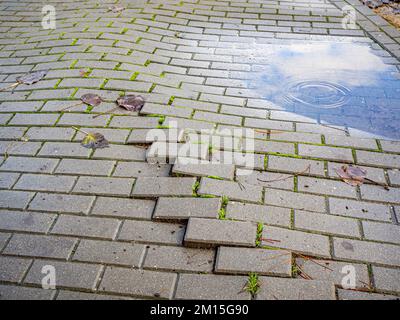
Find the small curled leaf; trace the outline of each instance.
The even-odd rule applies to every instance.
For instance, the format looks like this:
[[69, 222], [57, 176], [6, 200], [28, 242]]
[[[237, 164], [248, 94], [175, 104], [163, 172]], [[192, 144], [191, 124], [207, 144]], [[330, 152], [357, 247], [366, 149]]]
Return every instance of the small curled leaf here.
[[94, 107], [97, 106], [103, 101], [101, 97], [95, 94], [89, 93], [81, 96], [81, 101], [86, 104]]
[[44, 70], [42, 71], [38, 71], [26, 74], [22, 76], [17, 78], [16, 80], [18, 84], [23, 84], [30, 85], [35, 83], [39, 81], [45, 77], [48, 72], [48, 70]]
[[84, 138], [81, 143], [82, 146], [88, 148], [95, 149], [100, 148], [104, 148], [109, 147], [109, 143], [107, 139], [102, 134], [98, 133], [88, 133]]
[[118, 106], [122, 107], [129, 111], [140, 111], [144, 105], [145, 104], [145, 100], [142, 96], [138, 95], [127, 95], [118, 98], [117, 101]]
[[125, 9], [125, 7], [116, 5], [114, 5], [108, 8], [108, 9], [114, 13], [118, 13], [124, 11]]

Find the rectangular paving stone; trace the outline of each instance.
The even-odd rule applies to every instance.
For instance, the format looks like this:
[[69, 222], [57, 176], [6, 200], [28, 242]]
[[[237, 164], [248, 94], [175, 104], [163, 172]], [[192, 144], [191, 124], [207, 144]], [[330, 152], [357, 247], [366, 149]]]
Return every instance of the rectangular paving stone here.
[[71, 140], [75, 133], [75, 130], [71, 128], [65, 128], [43, 127], [31, 127], [27, 132], [26, 134], [32, 142], [33, 141], [71, 141]]
[[0, 170], [5, 171], [20, 172], [43, 173], [52, 173], [59, 161], [58, 159], [43, 158], [29, 157], [14, 157], [12, 156], [7, 158], [5, 162], [1, 165]]
[[255, 246], [256, 235], [257, 231], [257, 226], [255, 223], [247, 222], [212, 219], [190, 218], [188, 222], [187, 229], [184, 240], [186, 245], [193, 246], [199, 246], [208, 247], [220, 245], [242, 246], [253, 247]]
[[119, 217], [139, 219], [146, 220], [151, 220], [153, 212], [155, 205], [155, 201], [151, 200], [135, 199], [129, 199], [109, 197], [98, 197], [92, 210], [90, 215], [102, 216]]
[[367, 292], [350, 290], [338, 289], [338, 299], [341, 300], [394, 300], [399, 300], [399, 297], [390, 295], [374, 293], [369, 293]]
[[234, 165], [230, 165], [207, 163], [203, 162], [196, 164], [182, 164], [180, 161], [173, 166], [172, 172], [180, 174], [188, 175], [193, 176], [212, 176], [221, 178], [229, 180], [233, 180], [234, 176], [235, 169]]
[[207, 195], [226, 196], [230, 199], [235, 200], [240, 200], [252, 202], [260, 202], [262, 194], [262, 187], [249, 185], [250, 184], [240, 184], [236, 182], [226, 181], [208, 178], [202, 178], [198, 192], [199, 195]]
[[[20, 139], [24, 134], [27, 128], [25, 127], [0, 127], [0, 140], [13, 140]], [[0, 107], [1, 109], [1, 104]]]
[[39, 235], [19, 234], [14, 234], [10, 240], [3, 253], [11, 255], [35, 257], [65, 259], [67, 259], [71, 253], [76, 243], [76, 239], [72, 238]]
[[17, 231], [21, 231], [43, 233], [47, 232], [51, 226], [56, 216], [53, 214], [41, 213], [13, 211], [4, 210], [0, 210], [0, 229], [4, 230]]
[[373, 274], [375, 287], [379, 290], [387, 291], [392, 292], [400, 292], [400, 281], [399, 283], [400, 275], [400, 270], [398, 269], [387, 268], [375, 266], [372, 266], [372, 272]]
[[295, 252], [299, 252], [308, 255], [324, 257], [330, 257], [330, 253], [329, 238], [326, 236], [315, 234], [299, 231], [280, 228], [269, 226], [264, 226], [262, 234], [262, 245], [271, 246], [290, 250]]
[[41, 147], [41, 143], [37, 142], [15, 141], [0, 141], [0, 154], [3, 155], [7, 154], [8, 156], [17, 155], [31, 156], [36, 155], [38, 151]]
[[29, 284], [41, 285], [43, 277], [42, 268], [47, 265], [54, 266], [56, 273], [56, 288], [70, 288], [77, 289], [94, 290], [98, 279], [100, 275], [101, 268], [99, 265], [67, 262], [62, 262], [51, 260], [35, 260], [24, 281], [24, 283]]
[[115, 163], [114, 161], [98, 160], [69, 159], [62, 159], [57, 167], [55, 173], [62, 174], [88, 175], [106, 176], [110, 175], [114, 167]]
[[175, 299], [182, 300], [190, 299], [203, 300], [250, 300], [251, 298], [250, 294], [244, 290], [247, 283], [248, 277], [244, 276], [213, 275], [184, 274], [180, 274], [178, 283], [175, 295]]
[[[0, 256], [0, 281], [10, 282], [17, 283], [21, 282], [24, 275], [28, 269], [33, 260], [29, 259], [25, 259], [13, 257]], [[0, 289], [0, 300], [4, 299], [1, 295], [1, 287]]]
[[135, 183], [132, 194], [134, 196], [150, 197], [171, 196], [192, 196], [193, 192], [193, 187], [196, 181], [196, 178], [185, 178], [163, 177], [138, 177]]
[[356, 188], [352, 187], [353, 186], [348, 185], [341, 181], [337, 181], [307, 177], [300, 176], [298, 179], [298, 190], [302, 192], [310, 193], [331, 195], [335, 196], [348, 198], [352, 198], [356, 199], [357, 195]]
[[368, 221], [363, 221], [362, 224], [365, 239], [378, 241], [395, 243], [396, 244], [400, 244], [400, 226], [392, 224], [386, 223], [380, 223]]
[[218, 218], [219, 210], [221, 206], [221, 198], [166, 198], [160, 197], [158, 199], [156, 208], [154, 214], [153, 218], [161, 220], [185, 220], [191, 217], [208, 218]]
[[[268, 169], [272, 170], [276, 170], [282, 172], [292, 172], [296, 173], [303, 172], [308, 172], [313, 175], [325, 176], [324, 167], [324, 161], [320, 161], [283, 157], [269, 155], [268, 158]], [[306, 169], [309, 167], [309, 170]]]
[[345, 259], [354, 261], [358, 261], [376, 263], [393, 266], [400, 266], [400, 256], [398, 255], [399, 249], [398, 245], [387, 244], [365, 241], [353, 240], [349, 239], [333, 238], [334, 257], [341, 259]]
[[88, 148], [84, 148], [78, 143], [46, 142], [43, 146], [39, 153], [40, 156], [55, 157], [63, 158], [68, 157], [87, 158], [91, 152]]
[[345, 162], [351, 163], [354, 162], [351, 149], [340, 148], [336, 148], [325, 146], [319, 146], [311, 145], [299, 144], [299, 155], [301, 156], [319, 158], [329, 160]]
[[143, 267], [145, 269], [149, 269], [173, 272], [212, 272], [214, 263], [215, 251], [210, 249], [201, 249], [166, 246], [150, 246], [148, 249]]
[[49, 175], [27, 174], [23, 174], [14, 187], [14, 189], [27, 190], [42, 191], [65, 192], [69, 192], [72, 188], [75, 183], [77, 177], [71, 176]]
[[30, 192], [20, 191], [2, 190], [0, 193], [0, 208], [1, 208], [25, 209], [29, 202], [33, 197], [34, 193]]
[[27, 114], [17, 113], [10, 122], [9, 124], [14, 125], [54, 125], [59, 116], [58, 114], [33, 114], [31, 113]]
[[78, 236], [89, 237], [103, 239], [114, 239], [117, 233], [120, 223], [117, 219], [100, 218], [92, 217], [74, 216], [62, 215], [57, 219], [56, 223], [52, 229], [51, 233], [61, 235]]
[[348, 236], [353, 237], [361, 237], [360, 233], [358, 223], [356, 219], [352, 219], [344, 217], [340, 217], [327, 214], [319, 214], [319, 213], [296, 210], [294, 217], [294, 225], [296, 229], [308, 231], [315, 231], [323, 233]]
[[325, 139], [325, 143], [329, 145], [338, 146], [343, 146], [356, 148], [369, 149], [377, 149], [377, 147], [376, 140], [372, 139], [368, 139], [351, 137], [335, 135], [326, 135]]
[[94, 159], [102, 159], [119, 160], [146, 161], [146, 149], [133, 146], [123, 145], [117, 145], [111, 144], [110, 147], [102, 149], [96, 149], [92, 157]]
[[168, 177], [171, 169], [170, 165], [155, 164], [151, 164], [143, 162], [118, 162], [118, 163], [113, 174], [114, 177], [137, 177], [141, 176], [146, 177]]
[[344, 216], [365, 219], [391, 222], [391, 216], [390, 209], [388, 205], [352, 200], [335, 198], [329, 198], [329, 208], [331, 214]]
[[278, 173], [266, 171], [261, 171], [242, 169], [237, 168], [236, 173], [236, 178], [239, 182], [251, 185], [281, 189], [294, 190], [294, 179], [292, 175], [282, 174], [284, 173]]
[[[60, 119], [57, 123], [57, 126], [84, 126], [99, 127], [103, 127], [107, 124], [108, 120], [110, 117], [109, 116], [105, 116], [94, 118], [93, 119], [93, 115], [80, 113], [81, 114], [64, 113]], [[95, 130], [93, 129], [90, 131], [92, 132]], [[71, 105], [75, 104], [71, 102]]]
[[217, 255], [215, 270], [216, 273], [241, 274], [249, 274], [250, 272], [254, 272], [260, 275], [273, 275], [277, 276], [290, 277], [292, 272], [292, 254], [286, 251], [262, 249], [225, 247], [219, 247]]
[[176, 143], [154, 142], [150, 147], [147, 152], [146, 157], [147, 162], [154, 164], [162, 164], [171, 163], [169, 164], [177, 163], [182, 161], [185, 165], [187, 162], [192, 163], [193, 160], [195, 164], [202, 162], [198, 159], [207, 160], [208, 156], [208, 145], [201, 143]]
[[394, 152], [400, 152], [400, 145], [399, 141], [392, 141], [384, 140], [380, 140], [380, 143], [383, 151]]
[[387, 168], [400, 168], [400, 155], [389, 154], [385, 153], [373, 152], [363, 151], [357, 150], [356, 152], [357, 162], [358, 164], [365, 165], [370, 165]]
[[88, 213], [95, 198], [96, 197], [90, 196], [69, 195], [63, 194], [37, 193], [35, 197], [29, 205], [29, 209], [34, 210], [40, 211], [59, 212], [82, 213]]
[[360, 188], [361, 194], [361, 198], [364, 200], [371, 200], [381, 202], [387, 202], [391, 203], [400, 204], [400, 188], [394, 188], [392, 187], [387, 190], [379, 186], [369, 185], [361, 185]]
[[[361, 264], [345, 262], [341, 262], [329, 260], [315, 260], [313, 261], [302, 258], [297, 258], [295, 262], [301, 268], [300, 273], [302, 269], [306, 275], [310, 276], [313, 280], [329, 281], [333, 282], [336, 286], [342, 286], [342, 282], [344, 278], [348, 272], [346, 268], [349, 266], [354, 267], [356, 277], [355, 282], [356, 288], [367, 288], [370, 282], [369, 278], [368, 269], [366, 264]], [[299, 278], [300, 274], [296, 277]]]
[[317, 212], [326, 212], [324, 197], [316, 195], [311, 195], [288, 191], [265, 188], [265, 196], [264, 203], [268, 205], [280, 206], [284, 207], [310, 211]]
[[260, 222], [265, 224], [282, 226], [289, 227], [290, 225], [291, 214], [291, 210], [287, 208], [283, 208], [270, 206], [260, 205], [245, 203], [235, 202], [229, 201], [226, 210], [226, 217], [229, 219], [248, 221], [257, 223]]
[[4, 172], [0, 172], [0, 188], [5, 189], [10, 189], [15, 183], [18, 179], [19, 178], [19, 174], [17, 173]]
[[130, 267], [139, 267], [140, 261], [145, 249], [144, 245], [128, 243], [121, 243], [106, 241], [96, 241], [83, 239], [79, 244], [73, 256], [72, 260], [75, 261], [96, 263], [118, 265]]
[[0, 300], [51, 300], [55, 294], [55, 290], [47, 290], [39, 288], [24, 287], [20, 286], [10, 285], [0, 285]]
[[388, 170], [388, 174], [391, 186], [400, 186], [400, 170], [396, 169], [392, 170]]
[[130, 241], [134, 241], [140, 243], [152, 243], [169, 244], [178, 245], [182, 244], [183, 239], [185, 232], [185, 228], [182, 224], [163, 223], [148, 221], [133, 221], [125, 220], [118, 236], [118, 240]]
[[142, 117], [122, 116], [114, 116], [111, 121], [109, 125], [109, 127], [123, 128], [156, 128], [159, 124], [159, 118], [153, 117], [145, 117], [147, 118]]
[[149, 297], [161, 299], [170, 299], [172, 296], [174, 287], [176, 280], [176, 274], [172, 273], [168, 273], [140, 270], [127, 269], [123, 268], [107, 267], [99, 287], [99, 292], [116, 293], [130, 295], [140, 297]]
[[260, 290], [257, 294], [257, 300], [335, 300], [335, 287], [332, 282], [326, 281], [309, 280], [299, 279], [290, 279], [266, 277], [259, 277], [260, 286]]
[[134, 179], [122, 178], [98, 177], [79, 177], [79, 178], [72, 192], [76, 194], [101, 195], [128, 196], [130, 195], [134, 181]]

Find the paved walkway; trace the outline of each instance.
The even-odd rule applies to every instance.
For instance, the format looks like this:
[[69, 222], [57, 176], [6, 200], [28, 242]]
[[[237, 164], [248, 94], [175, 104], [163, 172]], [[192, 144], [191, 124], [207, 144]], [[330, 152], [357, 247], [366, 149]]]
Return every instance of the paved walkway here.
[[[308, 0], [288, 1], [236, 0], [226, 1], [184, 0], [120, 1], [126, 9], [118, 14], [107, 10], [115, 1], [50, 1], [56, 8], [57, 26], [56, 30], [44, 30], [41, 25], [43, 1], [3, 0], [0, 4], [0, 87], [12, 84], [18, 76], [27, 72], [48, 69], [46, 78], [30, 86], [24, 84], [0, 94], [0, 298], [61, 299], [139, 298], [152, 299], [380, 299], [400, 297], [400, 143], [398, 137], [399, 78], [400, 33], [358, 2]], [[231, 129], [254, 128], [245, 139], [239, 131], [233, 141], [254, 157], [244, 163], [237, 157], [232, 165], [226, 163], [229, 156], [240, 154], [228, 142], [203, 142], [196, 133], [203, 129]], [[114, 108], [114, 100], [123, 93], [142, 94], [147, 101], [140, 113], [119, 110], [93, 118], [97, 114]], [[385, 80], [385, 86], [377, 88], [365, 81], [352, 96], [345, 82], [361, 69], [367, 75], [371, 74], [370, 62], [384, 70], [371, 84]], [[346, 163], [366, 168], [369, 180], [354, 188], [339, 179], [336, 170]], [[104, 134], [110, 142], [110, 148], [91, 150], [80, 145], [83, 135], [71, 126]], [[300, 66], [300, 77], [320, 70], [313, 80], [300, 78], [288, 99], [279, 100], [288, 86], [281, 70], [294, 73]], [[167, 135], [169, 150], [162, 151], [163, 141], [155, 142], [146, 134], [157, 128], [164, 132], [175, 124], [185, 131], [178, 136]], [[66, 111], [61, 109], [76, 103], [84, 93], [97, 93], [106, 101], [96, 107], [78, 106]], [[342, 29], [343, 7], [350, 4], [357, 10], [357, 25], [352, 29]], [[173, 164], [177, 151], [191, 146], [198, 152], [185, 155], [209, 164]], [[348, 77], [316, 82], [317, 77], [335, 74], [339, 69], [350, 73]], [[53, 267], [56, 275], [56, 290], [42, 290], [42, 283], [50, 285]], [[367, 122], [358, 125], [363, 114], [380, 110], [383, 118], [374, 113]], [[327, 59], [321, 44], [337, 49]], [[276, 53], [283, 48], [289, 48], [281, 61]], [[307, 60], [292, 60], [308, 50]], [[325, 110], [342, 110], [334, 115]], [[222, 136], [219, 131], [205, 136]], [[346, 284], [357, 290], [346, 290]], [[165, 156], [171, 163], [163, 163]]]

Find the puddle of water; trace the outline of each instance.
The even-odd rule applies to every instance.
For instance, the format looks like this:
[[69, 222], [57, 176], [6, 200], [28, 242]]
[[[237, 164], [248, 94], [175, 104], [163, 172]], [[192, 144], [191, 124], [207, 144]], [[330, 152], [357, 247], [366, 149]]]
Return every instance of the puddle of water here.
[[248, 58], [257, 66], [257, 70], [255, 80], [250, 81], [250, 86], [263, 98], [273, 102], [284, 110], [309, 118], [310, 122], [314, 122], [347, 127], [351, 133], [355, 133], [360, 136], [377, 137], [400, 140], [400, 74], [395, 65], [386, 64], [381, 56], [385, 51], [372, 50], [368, 44], [356, 43], [320, 42], [312, 42], [305, 44], [292, 43], [285, 45], [270, 44], [262, 48], [256, 47]]

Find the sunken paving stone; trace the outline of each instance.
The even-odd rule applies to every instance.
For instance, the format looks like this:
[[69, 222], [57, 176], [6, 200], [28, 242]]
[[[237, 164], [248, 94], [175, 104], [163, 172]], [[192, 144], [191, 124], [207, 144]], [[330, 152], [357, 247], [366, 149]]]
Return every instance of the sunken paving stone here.
[[154, 213], [153, 218], [159, 220], [186, 220], [191, 217], [208, 218], [218, 218], [218, 213], [221, 206], [221, 198], [169, 198], [159, 197], [156, 206]]
[[178, 245], [182, 244], [185, 232], [185, 228], [184, 225], [168, 223], [161, 223], [149, 221], [132, 221], [126, 220], [124, 223], [118, 236], [118, 240], [125, 241], [134, 241], [140, 243], [154, 243], [165, 244]]
[[292, 230], [268, 226], [264, 226], [262, 234], [262, 245], [286, 249], [295, 252], [297, 252], [308, 255], [324, 257], [330, 257], [330, 252], [329, 239], [327, 236]]
[[25, 212], [5, 210], [0, 210], [0, 230], [19, 231], [31, 232], [40, 233], [46, 233], [50, 228], [55, 220], [56, 216], [55, 214], [42, 213], [30, 212]]
[[294, 225], [296, 229], [300, 230], [317, 232], [336, 235], [340, 235], [352, 237], [361, 237], [358, 223], [356, 219], [351, 219], [349, 218], [317, 213], [298, 210], [295, 210], [294, 219]]
[[172, 297], [173, 292], [177, 276], [175, 273], [156, 272], [144, 270], [137, 270], [113, 267], [107, 267], [99, 287], [100, 292], [124, 294], [139, 297], [151, 297], [161, 299], [168, 299]]
[[355, 283], [356, 288], [367, 288], [370, 282], [367, 265], [365, 264], [361, 264], [345, 262], [340, 262], [329, 260], [309, 260], [302, 258], [296, 258], [296, 265], [300, 267], [299, 273], [296, 277], [300, 278], [303, 271], [303, 276], [308, 276], [315, 280], [327, 281], [331, 281], [335, 283], [335, 285], [341, 286], [343, 280], [343, 283], [347, 284], [345, 277], [349, 272], [349, 270], [354, 271], [356, 276]]
[[76, 239], [72, 238], [52, 236], [20, 234], [14, 234], [10, 240], [4, 251], [5, 254], [21, 256], [67, 259], [71, 253], [76, 243]]
[[257, 300], [335, 300], [335, 288], [333, 283], [329, 281], [306, 280], [300, 279], [290, 279], [266, 277], [259, 277], [260, 289], [257, 295]]
[[144, 263], [143, 268], [163, 271], [178, 272], [204, 272], [211, 273], [213, 269], [215, 253], [215, 251], [211, 249], [203, 249], [187, 248], [167, 246], [150, 246], [147, 251], [146, 257]]
[[[10, 257], [0, 256], [0, 281], [11, 282], [17, 283], [21, 281], [24, 275], [33, 261], [29, 259], [25, 259], [14, 257]], [[0, 301], [2, 298], [0, 295]]]
[[265, 224], [282, 226], [289, 227], [290, 225], [291, 214], [291, 210], [287, 208], [283, 208], [277, 207], [260, 205], [230, 201], [229, 200], [226, 210], [226, 217], [230, 219], [255, 222], [256, 223], [260, 222]]
[[82, 236], [98, 238], [109, 239], [113, 239], [116, 235], [120, 224], [120, 220], [105, 218], [89, 217], [77, 216], [61, 215], [57, 220], [51, 232], [53, 234], [75, 236]]
[[155, 201], [151, 200], [137, 199], [127, 199], [111, 197], [97, 197], [96, 201], [90, 215], [129, 218], [147, 220], [151, 220], [151, 219], [155, 205]]
[[266, 249], [223, 247], [219, 247], [216, 261], [215, 272], [226, 274], [247, 274], [251, 272], [254, 272], [261, 275], [267, 275], [289, 277], [291, 276], [292, 268], [292, 255], [290, 252], [279, 250], [270, 250]]
[[262, 192], [262, 187], [252, 185], [229, 181], [225, 181], [216, 179], [206, 178], [202, 178], [198, 192], [199, 195], [205, 195], [226, 196], [230, 199], [235, 200], [240, 200], [252, 202], [261, 202]]
[[400, 297], [386, 294], [375, 293], [371, 293], [362, 291], [346, 290], [342, 289], [338, 289], [338, 299], [341, 300], [400, 300]]
[[245, 289], [247, 283], [248, 277], [244, 276], [212, 275], [181, 274], [179, 277], [178, 283], [175, 295], [175, 299], [181, 300], [184, 299], [209, 300], [250, 300], [251, 296]]
[[374, 281], [374, 282], [376, 289], [389, 292], [394, 292], [399, 293], [400, 291], [400, 281], [399, 283], [400, 275], [400, 270], [398, 269], [387, 268], [375, 266], [372, 266], [372, 270]]
[[196, 178], [185, 178], [163, 177], [138, 177], [135, 183], [132, 194], [134, 196], [148, 197], [151, 198], [163, 196], [192, 196], [193, 192], [193, 187], [196, 181]]
[[188, 223], [184, 241], [187, 246], [201, 246], [205, 247], [221, 245], [254, 247], [255, 245], [257, 226], [255, 223], [247, 222], [212, 219], [190, 218]]
[[52, 300], [52, 297], [56, 294], [56, 290], [47, 290], [39, 288], [35, 288], [18, 286], [4, 285], [0, 285], [0, 300]]
[[377, 242], [362, 241], [349, 239], [333, 238], [333, 243], [334, 257], [341, 259], [345, 259], [351, 261], [356, 261], [376, 263], [392, 266], [400, 266], [400, 257], [398, 254], [400, 248], [398, 245], [377, 243]]
[[45, 266], [54, 266], [56, 273], [56, 288], [72, 288], [88, 290], [94, 290], [97, 282], [100, 276], [101, 268], [99, 265], [93, 264], [88, 264], [72, 262], [62, 262], [51, 260], [35, 260], [28, 273], [24, 281], [25, 284], [38, 285], [42, 284], [43, 275], [42, 271]]
[[126, 243], [119, 243], [107, 241], [86, 240], [82, 240], [79, 244], [71, 260], [83, 262], [93, 262], [131, 267], [138, 267], [140, 263], [141, 258], [144, 253], [145, 245]]

